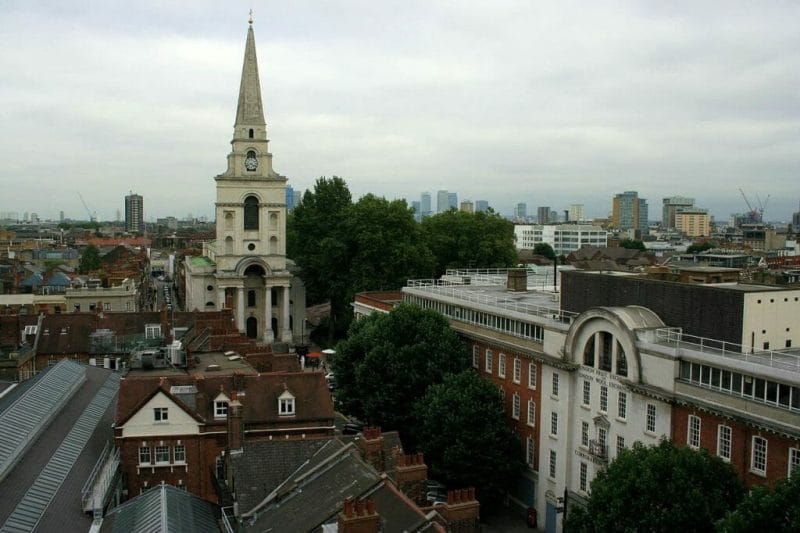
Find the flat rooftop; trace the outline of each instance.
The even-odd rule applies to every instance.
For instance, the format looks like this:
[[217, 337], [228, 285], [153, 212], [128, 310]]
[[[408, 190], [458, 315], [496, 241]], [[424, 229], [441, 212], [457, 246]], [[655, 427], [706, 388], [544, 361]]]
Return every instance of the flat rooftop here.
[[193, 368], [165, 367], [146, 369], [132, 369], [128, 372], [127, 377], [162, 376], [174, 376], [181, 375], [204, 376], [239, 374], [248, 374], [257, 375], [258, 373], [242, 356], [235, 352], [208, 352], [192, 354], [190, 363]]

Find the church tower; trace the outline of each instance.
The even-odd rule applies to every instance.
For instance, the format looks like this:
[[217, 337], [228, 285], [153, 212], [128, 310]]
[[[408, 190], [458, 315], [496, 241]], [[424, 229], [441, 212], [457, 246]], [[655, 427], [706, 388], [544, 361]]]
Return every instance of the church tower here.
[[186, 263], [187, 295], [187, 310], [206, 310], [233, 309], [237, 327], [243, 333], [268, 343], [278, 340], [292, 342], [294, 319], [293, 304], [296, 299], [304, 311], [304, 295], [301, 289], [294, 299], [291, 285], [301, 283], [287, 270], [286, 247], [286, 179], [273, 170], [262, 101], [252, 17], [249, 21], [233, 136], [226, 171], [214, 178], [216, 182], [216, 242], [205, 243], [203, 258], [188, 258]]

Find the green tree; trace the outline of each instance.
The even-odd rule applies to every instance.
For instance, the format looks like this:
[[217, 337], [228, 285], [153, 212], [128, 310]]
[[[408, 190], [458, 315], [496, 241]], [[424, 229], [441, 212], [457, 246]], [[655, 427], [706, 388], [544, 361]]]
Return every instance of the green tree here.
[[718, 247], [718, 245], [715, 241], [710, 240], [699, 243], [694, 243], [687, 248], [687, 253], [700, 253], [705, 251], [711, 249]]
[[339, 322], [347, 323], [350, 313], [348, 295], [351, 291], [349, 281], [350, 258], [346, 241], [346, 227], [348, 211], [351, 205], [351, 195], [344, 180], [335, 176], [329, 179], [322, 177], [317, 180], [313, 191], [307, 190], [299, 204], [295, 208], [287, 224], [287, 255], [293, 259], [302, 270], [302, 276], [310, 303], [331, 302], [330, 330], [331, 338]]
[[542, 242], [535, 245], [533, 251], [534, 254], [546, 257], [549, 259], [554, 260], [556, 259], [556, 255], [553, 248], [547, 243]]
[[87, 245], [82, 254], [79, 263], [79, 272], [85, 274], [96, 270], [101, 266], [101, 262], [98, 248], [94, 245], [91, 244]]
[[786, 533], [800, 531], [800, 470], [796, 469], [792, 477], [778, 481], [772, 490], [766, 486], [758, 486], [754, 487], [736, 509], [717, 524], [717, 531], [724, 533], [758, 533], [768, 531], [772, 533]]
[[499, 501], [521, 471], [523, 464], [519, 441], [506, 423], [502, 400], [495, 385], [479, 376], [471, 370], [466, 370], [461, 373], [447, 376], [442, 383], [431, 385], [422, 399], [415, 404], [416, 417], [419, 421], [418, 438], [433, 477], [455, 488], [474, 486], [483, 505]]
[[616, 531], [635, 532], [641, 531], [658, 532], [703, 532], [712, 530], [715, 523], [738, 504], [744, 494], [744, 489], [732, 467], [717, 457], [711, 456], [706, 450], [696, 451], [686, 447], [678, 447], [664, 439], [659, 445], [647, 447], [637, 442], [631, 449], [625, 450], [605, 469], [600, 471], [592, 483], [587, 508], [571, 507], [565, 526], [567, 531], [595, 532]]
[[288, 255], [300, 265], [310, 303], [330, 302], [329, 338], [345, 331], [353, 314], [350, 305], [356, 292], [375, 290], [396, 290], [401, 288], [409, 278], [430, 277], [433, 269], [433, 257], [422, 241], [419, 226], [414, 220], [412, 211], [403, 200], [390, 201], [368, 194], [353, 204], [346, 183], [340, 177], [318, 179], [313, 192], [308, 190], [288, 221]]
[[623, 239], [619, 244], [620, 247], [628, 249], [633, 249], [643, 251], [643, 252], [647, 250], [645, 245], [641, 240], [633, 239]]
[[467, 352], [443, 316], [435, 311], [422, 309], [411, 304], [401, 304], [387, 314], [376, 313], [351, 324], [347, 339], [338, 343], [330, 364], [336, 376], [338, 405], [344, 412], [387, 430], [399, 430], [404, 441], [411, 450], [415, 447], [415, 419], [411, 407], [430, 385], [441, 382], [447, 374], [459, 372], [468, 366]]
[[393, 290], [402, 288], [409, 278], [431, 277], [433, 269], [433, 255], [422, 241], [420, 227], [414, 219], [413, 213], [404, 200], [389, 201], [384, 198], [367, 194], [350, 207], [347, 222], [346, 233], [351, 263], [349, 277], [353, 293], [370, 290]]
[[483, 212], [471, 213], [451, 210], [424, 219], [421, 224], [423, 237], [426, 244], [435, 257], [435, 275], [441, 275], [449, 268], [484, 268], [513, 266], [517, 261], [517, 254], [514, 244], [513, 224], [496, 214]]

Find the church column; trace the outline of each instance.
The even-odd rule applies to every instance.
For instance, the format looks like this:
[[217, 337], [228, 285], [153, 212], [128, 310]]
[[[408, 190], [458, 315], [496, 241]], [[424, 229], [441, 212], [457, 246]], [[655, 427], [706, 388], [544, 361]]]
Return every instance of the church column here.
[[281, 334], [281, 340], [285, 342], [292, 342], [292, 332], [290, 328], [290, 287], [288, 286], [283, 287], [282, 310], [282, 316], [281, 325], [282, 329]]
[[264, 324], [263, 329], [264, 333], [263, 338], [265, 343], [270, 344], [274, 341], [274, 334], [272, 328], [272, 287], [266, 285], [265, 289], [264, 306], [265, 304], [264, 316]]
[[244, 291], [244, 287], [238, 287], [237, 296], [237, 310], [236, 317], [237, 329], [241, 332], [245, 332], [244, 319], [245, 310], [244, 303], [244, 299], [245, 295]]
[[222, 310], [225, 306], [225, 288], [223, 287], [218, 287], [217, 294], [217, 306], [218, 310]]

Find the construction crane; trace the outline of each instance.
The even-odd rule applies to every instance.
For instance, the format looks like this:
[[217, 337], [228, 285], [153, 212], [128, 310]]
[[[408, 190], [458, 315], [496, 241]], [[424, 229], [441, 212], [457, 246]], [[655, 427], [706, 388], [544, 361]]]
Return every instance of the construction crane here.
[[[745, 193], [742, 188], [738, 188], [748, 208], [748, 223], [759, 223], [762, 221], [763, 209], [763, 205], [760, 213], [758, 209], [753, 208]], [[760, 198], [759, 201], [760, 204]]]
[[769, 201], [771, 195], [769, 193], [763, 203], [762, 202], [760, 196], [756, 192], [756, 196], [759, 206], [759, 212], [760, 218], [763, 223], [764, 219], [764, 214]]
[[89, 217], [90, 222], [95, 222], [97, 218], [96, 213], [97, 212], [92, 212], [79, 191], [77, 193], [80, 199], [90, 218]]

